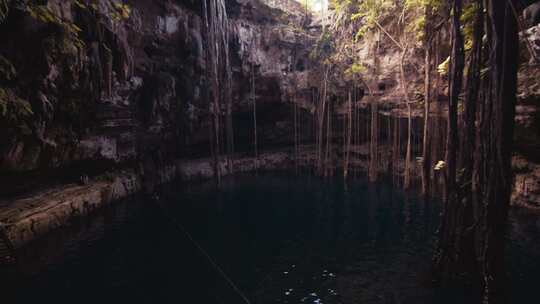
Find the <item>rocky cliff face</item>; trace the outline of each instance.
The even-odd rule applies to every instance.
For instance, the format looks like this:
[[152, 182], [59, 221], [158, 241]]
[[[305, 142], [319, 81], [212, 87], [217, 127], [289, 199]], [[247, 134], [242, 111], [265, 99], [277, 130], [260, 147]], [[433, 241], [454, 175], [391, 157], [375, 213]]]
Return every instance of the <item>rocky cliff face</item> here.
[[[0, 21], [0, 146], [0, 170], [4, 179], [14, 182], [20, 175], [27, 185], [28, 173], [37, 176], [46, 171], [65, 172], [58, 175], [94, 174], [113, 167], [133, 166], [150, 170], [163, 161], [189, 155], [209, 155], [210, 109], [208, 97], [209, 84], [205, 76], [208, 66], [206, 58], [208, 43], [200, 1], [72, 1], [50, 0], [46, 1], [8, 1], [9, 9]], [[254, 79], [260, 125], [260, 141], [272, 145], [283, 143], [292, 137], [289, 126], [274, 118], [281, 117], [286, 122], [293, 111], [287, 104], [294, 88], [306, 89], [310, 63], [307, 54], [315, 38], [303, 29], [303, 23], [308, 22], [300, 6], [288, 6], [286, 10], [268, 6], [258, 0], [226, 1], [229, 20], [229, 31], [233, 81], [232, 85], [233, 117], [237, 147], [249, 147], [252, 140], [250, 136], [251, 90], [250, 81]]]
[[[19, 194], [35, 187], [76, 180], [82, 175], [97, 175], [109, 170], [131, 168], [150, 179], [158, 174], [160, 166], [175, 159], [210, 156], [212, 117], [211, 109], [208, 50], [210, 43], [206, 30], [202, 2], [198, 0], [170, 1], [128, 1], [110, 0], [88, 1], [28, 1], [0, 0], [8, 4], [7, 11], [0, 10], [0, 181], [0, 195]], [[257, 103], [257, 121], [260, 150], [293, 145], [293, 101], [312, 118], [304, 119], [302, 133], [309, 129], [315, 108], [312, 88], [321, 87], [322, 68], [310, 59], [310, 53], [317, 45], [322, 30], [295, 1], [225, 0], [228, 23], [227, 31], [232, 76], [231, 95], [235, 147], [237, 152], [251, 152], [253, 148], [253, 98]], [[364, 90], [371, 90], [376, 100], [385, 106], [378, 109], [382, 116], [406, 118], [399, 73], [401, 54], [382, 33], [357, 44], [359, 60], [364, 66]], [[528, 164], [517, 171], [515, 198], [524, 198], [537, 193], [540, 183], [536, 177], [540, 137], [537, 104], [539, 99], [538, 66], [532, 63], [522, 67], [517, 112], [516, 151]], [[422, 92], [422, 51], [414, 50], [408, 56], [405, 65], [411, 100], [412, 92]], [[338, 118], [346, 113], [346, 88], [336, 75], [329, 85], [329, 99], [339, 96], [335, 111]], [[440, 100], [432, 104], [432, 115], [445, 116], [445, 80], [441, 79]], [[523, 33], [536, 53], [540, 42], [538, 26]], [[416, 129], [421, 126], [422, 104], [418, 103], [412, 108]]]

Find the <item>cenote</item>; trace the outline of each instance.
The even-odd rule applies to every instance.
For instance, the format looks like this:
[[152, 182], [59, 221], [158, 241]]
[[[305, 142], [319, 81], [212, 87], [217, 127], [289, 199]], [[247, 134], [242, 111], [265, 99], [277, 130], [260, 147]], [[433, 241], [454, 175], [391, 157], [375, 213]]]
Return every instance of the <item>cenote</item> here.
[[353, 304], [499, 304], [539, 302], [536, 292], [540, 261], [540, 0], [170, 0], [166, 1], [118, 0], [0, 0], [0, 303], [186, 303], [263, 304], [270, 303]]
[[[17, 251], [18, 263], [3, 286], [3, 296], [9, 295], [10, 303], [96, 303], [244, 303], [242, 294], [252, 303], [471, 303], [473, 299], [465, 288], [439, 287], [432, 285], [429, 274], [441, 208], [438, 201], [427, 202], [395, 189], [388, 183], [371, 184], [357, 180], [346, 184], [340, 179], [329, 180], [311, 176], [296, 176], [283, 172], [238, 175], [224, 179], [221, 189], [216, 191], [214, 182], [188, 183], [175, 182], [163, 187], [158, 201], [136, 196], [117, 203], [75, 222], [67, 229], [57, 230]], [[511, 227], [508, 234], [508, 267], [512, 281], [512, 303], [526, 303], [533, 299], [535, 276], [540, 269], [540, 264], [536, 258], [540, 252], [540, 226], [536, 216], [514, 213], [510, 217]]]

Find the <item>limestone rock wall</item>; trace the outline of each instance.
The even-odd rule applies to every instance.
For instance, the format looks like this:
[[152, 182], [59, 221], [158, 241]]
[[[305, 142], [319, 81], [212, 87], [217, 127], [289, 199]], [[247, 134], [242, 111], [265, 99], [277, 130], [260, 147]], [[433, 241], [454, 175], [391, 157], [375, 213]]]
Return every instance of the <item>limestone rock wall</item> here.
[[[0, 119], [0, 179], [7, 182], [28, 180], [25, 173], [44, 171], [74, 171], [69, 174], [98, 174], [106, 169], [137, 166], [152, 170], [153, 164], [180, 157], [209, 154], [210, 109], [207, 93], [209, 85], [206, 79], [206, 48], [208, 44], [204, 30], [200, 1], [121, 1], [117, 0], [81, 1], [48, 0], [11, 3], [7, 17], [0, 21]], [[279, 122], [287, 120], [292, 113], [289, 101], [291, 92], [297, 87], [308, 88], [307, 75], [309, 71], [308, 48], [313, 38], [300, 28], [306, 17], [299, 6], [284, 10], [268, 6], [261, 0], [226, 0], [229, 19], [230, 44], [233, 75], [233, 111], [237, 147], [251, 146], [251, 122], [250, 81], [253, 72], [260, 115], [260, 141], [274, 145], [290, 141], [292, 137], [283, 137], [291, 126]]]

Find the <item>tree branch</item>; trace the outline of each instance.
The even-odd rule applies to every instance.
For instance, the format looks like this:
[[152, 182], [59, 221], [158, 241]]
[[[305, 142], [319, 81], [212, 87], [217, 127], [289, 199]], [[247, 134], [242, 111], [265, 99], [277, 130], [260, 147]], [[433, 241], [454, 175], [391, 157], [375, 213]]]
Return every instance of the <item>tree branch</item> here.
[[403, 52], [405, 49], [398, 41], [394, 39], [392, 35], [391, 35], [375, 20], [374, 19], [375, 24], [393, 41]]

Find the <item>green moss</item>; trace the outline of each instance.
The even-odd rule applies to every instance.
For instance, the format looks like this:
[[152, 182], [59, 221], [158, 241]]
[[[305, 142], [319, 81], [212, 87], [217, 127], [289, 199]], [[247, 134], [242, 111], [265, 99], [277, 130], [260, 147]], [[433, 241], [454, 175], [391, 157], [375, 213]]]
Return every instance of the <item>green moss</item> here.
[[85, 45], [80, 36], [81, 29], [73, 22], [63, 19], [58, 16], [49, 8], [45, 6], [28, 5], [27, 10], [31, 17], [42, 22], [58, 26], [61, 31], [61, 36], [57, 41], [57, 46], [61, 53], [66, 54], [73, 54], [85, 47]]
[[128, 4], [115, 3], [113, 4], [114, 10], [111, 15], [112, 15], [113, 19], [117, 20], [117, 21], [126, 19], [130, 18], [131, 10]]
[[[113, 21], [120, 21], [125, 20], [130, 18], [131, 12], [131, 7], [127, 4], [117, 3], [111, 0], [105, 3], [108, 5], [109, 9], [110, 16]], [[82, 1], [78, 0], [73, 0], [74, 4], [81, 9], [92, 10], [99, 13], [99, 8], [98, 4], [94, 3], [87, 4]]]
[[345, 79], [350, 80], [354, 80], [355, 78], [359, 76], [366, 71], [366, 68], [362, 63], [358, 62], [354, 62], [346, 69], [344, 73]]
[[479, 8], [476, 3], [470, 3], [464, 7], [463, 12], [461, 17], [463, 36], [464, 34], [464, 46], [466, 51], [469, 51], [472, 47], [473, 38], [474, 34], [474, 23], [476, 14]]

